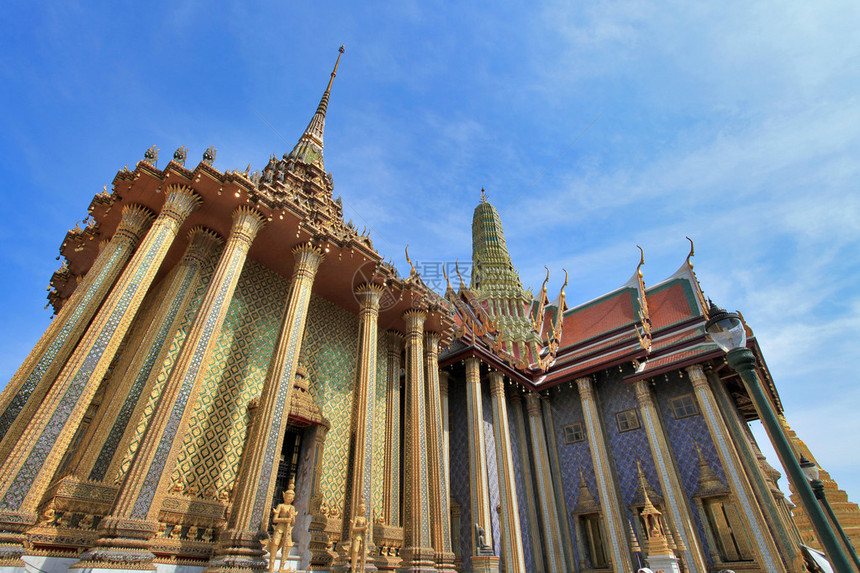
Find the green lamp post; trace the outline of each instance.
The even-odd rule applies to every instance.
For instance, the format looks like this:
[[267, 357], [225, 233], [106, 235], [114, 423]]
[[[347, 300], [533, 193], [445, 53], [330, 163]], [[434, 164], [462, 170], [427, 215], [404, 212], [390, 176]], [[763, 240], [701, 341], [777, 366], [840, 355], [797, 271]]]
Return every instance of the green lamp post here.
[[800, 460], [800, 466], [814, 493], [816, 498], [823, 506], [834, 528], [836, 528], [842, 540], [843, 545], [850, 555], [851, 559], [859, 572], [860, 570], [860, 560], [852, 543], [839, 522], [828, 501], [825, 494], [824, 484], [819, 478], [820, 473], [817, 465], [813, 462], [801, 455]]
[[705, 329], [711, 340], [727, 353], [726, 358], [729, 364], [741, 377], [790, 480], [798, 491], [803, 505], [836, 573], [854, 573], [855, 571], [844, 552], [833, 530], [830, 526], [796, 457], [771, 405], [763, 391], [755, 369], [756, 359], [752, 351], [745, 347], [746, 333], [744, 325], [737, 314], [727, 312], [710, 301], [709, 319], [706, 324]]

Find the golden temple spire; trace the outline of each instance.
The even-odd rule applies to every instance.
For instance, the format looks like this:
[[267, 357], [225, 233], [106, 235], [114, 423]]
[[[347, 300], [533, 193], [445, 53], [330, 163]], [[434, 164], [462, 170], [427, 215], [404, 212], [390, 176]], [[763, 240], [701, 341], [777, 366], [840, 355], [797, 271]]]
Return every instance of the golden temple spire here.
[[293, 159], [305, 163], [315, 165], [324, 171], [323, 155], [325, 118], [332, 84], [336, 74], [340, 58], [345, 48], [341, 45], [338, 56], [329, 81], [314, 115], [297, 144], [289, 154], [285, 155], [284, 159]]

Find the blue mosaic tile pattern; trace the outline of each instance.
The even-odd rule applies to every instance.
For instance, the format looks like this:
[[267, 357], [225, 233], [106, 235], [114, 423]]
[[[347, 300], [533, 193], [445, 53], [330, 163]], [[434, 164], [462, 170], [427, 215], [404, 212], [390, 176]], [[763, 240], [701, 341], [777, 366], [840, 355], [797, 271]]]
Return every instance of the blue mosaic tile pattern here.
[[[485, 450], [487, 469], [488, 489], [494, 554], [501, 557], [503, 553], [501, 547], [500, 515], [498, 509], [501, 503], [500, 499], [498, 475], [498, 467], [493, 420], [492, 402], [486, 384], [482, 384], [482, 407]], [[500, 559], [500, 572], [503, 568], [502, 559]]]
[[472, 550], [471, 509], [469, 459], [469, 444], [466, 399], [465, 382], [461, 380], [451, 380], [449, 384], [449, 454], [451, 478], [451, 495], [461, 507], [460, 520], [460, 531], [451, 533], [460, 537], [460, 554], [464, 571], [470, 571]]
[[[649, 443], [633, 386], [623, 382], [616, 376], [609, 378], [601, 375], [595, 386], [598, 397], [601, 416], [609, 454], [613, 461], [614, 469], [625, 511], [633, 502], [639, 485], [637, 475], [636, 459], [639, 459], [648, 482], [659, 495], [663, 495], [653, 459]], [[620, 432], [616, 420], [616, 413], [631, 409], [636, 411], [640, 425], [638, 429]]]
[[525, 488], [526, 487], [521, 456], [522, 446], [520, 442], [516, 416], [522, 412], [517, 413], [515, 404], [508, 399], [507, 407], [510, 435], [510, 442], [512, 453], [515, 484], [519, 515], [524, 562], [527, 571], [536, 571], [533, 550], [534, 541], [532, 537], [527, 504], [528, 500]]
[[586, 427], [580, 399], [577, 389], [566, 386], [559, 386], [550, 393], [550, 402], [561, 473], [562, 487], [569, 513], [563, 522], [568, 526], [574, 545], [574, 556], [578, 561], [580, 548], [576, 544], [575, 520], [572, 514], [579, 501], [579, 471], [581, 467], [588, 487], [595, 501], [599, 504], [600, 501], [590, 448], [587, 440], [566, 445], [563, 430], [564, 426], [577, 422], [581, 424], [584, 432]]
[[[697, 442], [704, 457], [719, 479], [725, 484], [726, 478], [709, 433], [705, 420], [700, 414], [676, 420], [670, 399], [693, 392], [692, 386], [685, 375], [679, 376], [679, 372], [673, 372], [668, 375], [655, 379], [656, 384], [652, 387], [665, 429], [667, 438], [682, 484], [690, 502], [691, 508], [696, 509], [692, 497], [698, 487], [699, 463], [696, 447]], [[703, 525], [698, 510], [692, 513], [700, 543], [703, 548], [709, 566], [713, 564]]]

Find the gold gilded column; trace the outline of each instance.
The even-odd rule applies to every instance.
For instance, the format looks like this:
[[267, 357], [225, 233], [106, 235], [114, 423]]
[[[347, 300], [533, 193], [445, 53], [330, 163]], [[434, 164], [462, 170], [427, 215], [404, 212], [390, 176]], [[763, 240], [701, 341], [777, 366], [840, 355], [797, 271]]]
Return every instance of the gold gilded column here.
[[428, 501], [428, 476], [426, 460], [427, 453], [423, 356], [423, 327], [426, 316], [425, 312], [418, 310], [409, 310], [402, 315], [406, 326], [406, 376], [405, 429], [404, 500], [404, 547], [401, 552], [402, 562], [401, 572], [435, 572], [435, 555], [431, 537]]
[[548, 570], [553, 571], [563, 571], [567, 570], [566, 566], [558, 515], [548, 454], [542, 417], [540, 396], [534, 392], [526, 395], [526, 402], [534, 459], [534, 466], [539, 505], [543, 522], [543, 529], [545, 533], [544, 544]]
[[113, 567], [130, 559], [145, 564], [155, 557], [145, 549], [158, 529], [157, 518], [187, 427], [191, 408], [197, 399], [203, 375], [220, 331], [252, 241], [264, 223], [263, 217], [252, 208], [240, 207], [234, 211], [231, 231], [209, 286], [170, 375], [165, 384], [158, 404], [132, 464], [125, 476], [110, 515], [100, 521], [99, 528], [102, 538], [96, 542], [96, 546], [83, 554], [81, 566], [94, 567], [101, 562]]
[[101, 247], [100, 252], [93, 264], [73, 293], [53, 319], [43, 335], [0, 395], [0, 460], [6, 458], [52, 385], [57, 375], [74, 350], [90, 321], [108, 294], [116, 279], [122, 271], [152, 220], [152, 215], [149, 210], [133, 204], [124, 207], [121, 220], [111, 240]]
[[261, 394], [254, 426], [248, 435], [243, 456], [243, 473], [241, 481], [237, 481], [233, 505], [228, 528], [221, 536], [215, 554], [209, 564], [208, 571], [227, 571], [264, 569], [266, 565], [258, 538], [267, 530], [277, 474], [277, 461], [281, 451], [289, 412], [289, 406], [301, 349], [313, 284], [324, 255], [318, 248], [310, 244], [302, 244], [293, 249], [295, 260], [289, 295], [276, 346], [273, 352]]
[[700, 364], [685, 368], [691, 381], [700, 408], [719, 456], [726, 477], [730, 483], [732, 492], [737, 498], [739, 502], [738, 506], [749, 526], [748, 530], [753, 540], [758, 560], [763, 570], [776, 573], [781, 573], [787, 570], [780, 556], [774, 541], [769, 532], [768, 524], [755, 498], [754, 492], [745, 472], [728, 430], [719, 412], [719, 407]]
[[190, 305], [204, 270], [209, 266], [222, 241], [214, 232], [198, 226], [188, 233], [188, 246], [182, 258], [167, 279], [168, 283], [158, 302], [155, 310], [136, 351], [127, 355], [116, 368], [110, 395], [105, 401], [81, 446], [69, 465], [70, 472], [82, 479], [102, 481], [129, 424], [137, 420], [133, 416], [141, 396], [146, 397], [150, 394], [155, 377], [150, 375], [163, 361], [178, 327]]
[[[353, 291], [359, 303], [359, 352], [353, 396], [351, 423], [351, 457], [349, 461], [344, 509], [342, 516], [341, 544], [333, 568], [337, 570], [349, 569], [350, 565], [350, 546], [353, 535], [352, 520], [359, 516], [364, 505], [364, 517], [371, 525], [365, 538], [366, 548], [372, 556], [375, 548], [372, 537], [372, 518], [374, 511], [372, 504], [372, 468], [373, 430], [376, 378], [376, 360], [379, 304], [383, 290], [379, 285], [361, 284]], [[367, 565], [368, 572], [376, 569], [371, 560]]]
[[528, 452], [528, 442], [522, 409], [522, 400], [519, 394], [515, 394], [510, 397], [513, 407], [514, 419], [519, 445], [520, 466], [523, 471], [523, 487], [526, 499], [522, 500], [526, 505], [529, 517], [529, 528], [531, 535], [531, 553], [536, 571], [544, 571], [542, 550], [542, 544], [537, 511], [536, 493], [534, 489], [534, 482], [532, 478], [531, 464]]
[[35, 521], [37, 506], [57, 468], [114, 356], [182, 223], [199, 202], [198, 196], [187, 187], [171, 185], [161, 212], [106, 299], [30, 422], [0, 470], [0, 522], [23, 523]]
[[776, 537], [778, 546], [789, 570], [796, 569], [798, 565], [790, 565], [802, 559], [799, 552], [800, 538], [788, 508], [777, 504], [768, 479], [759, 462], [760, 452], [752, 437], [748, 426], [740, 417], [735, 406], [724, 385], [714, 371], [710, 370], [706, 375], [710, 385], [711, 393], [719, 407], [724, 422], [755, 493], [760, 506], [766, 514], [766, 518]]
[[[465, 360], [466, 376], [467, 420], [469, 440], [470, 495], [472, 523], [470, 527], [472, 534], [472, 544], [471, 559], [473, 570], [477, 572], [498, 572], [499, 559], [492, 550], [493, 537], [492, 532], [492, 523], [490, 514], [488, 484], [483, 419], [481, 382], [480, 377], [480, 362], [478, 358], [470, 357]], [[479, 547], [477, 526], [483, 531], [485, 548]]]
[[392, 526], [399, 527], [401, 523], [400, 516], [401, 511], [400, 496], [400, 470], [401, 438], [400, 434], [401, 416], [400, 404], [401, 400], [400, 375], [401, 365], [401, 354], [403, 347], [403, 335], [394, 331], [387, 331], [387, 371], [386, 404], [385, 453], [384, 459], [383, 518], [385, 523]]
[[451, 543], [449, 484], [447, 468], [444, 462], [445, 448], [439, 378], [438, 349], [441, 336], [435, 332], [426, 332], [424, 340], [424, 366], [426, 385], [427, 435], [428, 447], [428, 472], [431, 514], [432, 538], [437, 568], [441, 573], [454, 573], [454, 556]]
[[504, 376], [499, 372], [493, 371], [489, 376], [491, 397], [493, 408], [493, 423], [498, 469], [499, 493], [501, 501], [501, 525], [502, 549], [506, 571], [517, 572], [525, 572], [525, 567], [519, 516], [519, 503], [517, 497], [513, 463], [504, 387]]
[[580, 395], [586, 426], [589, 446], [596, 475], [602, 514], [609, 538], [610, 553], [614, 569], [618, 571], [633, 571], [626, 520], [622, 519], [618, 503], [609, 455], [603, 436], [599, 414], [590, 377], [576, 379]]
[[677, 536], [678, 548], [686, 568], [693, 573], [707, 573], [703, 551], [695, 529], [687, 499], [672, 458], [672, 453], [667, 443], [659, 414], [647, 381], [640, 380], [635, 383], [635, 393], [643, 423], [664, 496], [666, 505], [664, 516], [668, 515], [672, 525], [671, 531]]
[[[569, 511], [565, 500], [562, 483], [560, 478], [553, 479], [554, 491], [559, 519], [559, 525], [562, 536], [562, 543], [567, 564], [571, 567], [575, 560], [573, 550], [573, 543], [568, 519]], [[556, 440], [555, 428], [552, 415], [552, 408], [548, 397], [543, 397], [541, 401], [551, 470], [553, 476], [562, 476], [559, 458], [559, 452]]]

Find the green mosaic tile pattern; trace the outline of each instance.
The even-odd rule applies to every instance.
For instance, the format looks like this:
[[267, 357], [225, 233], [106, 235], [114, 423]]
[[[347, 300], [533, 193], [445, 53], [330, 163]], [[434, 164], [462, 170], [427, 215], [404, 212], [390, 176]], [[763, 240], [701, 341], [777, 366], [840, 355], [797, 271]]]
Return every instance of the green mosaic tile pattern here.
[[382, 514], [383, 506], [384, 468], [385, 437], [387, 374], [387, 337], [384, 332], [380, 332], [377, 341], [377, 364], [375, 398], [372, 464], [372, 508], [375, 514], [374, 519]]
[[310, 380], [309, 391], [332, 426], [326, 438], [322, 464], [321, 488], [329, 507], [343, 508], [348, 455], [353, 389], [356, 372], [358, 337], [358, 317], [318, 296], [312, 296], [310, 304], [301, 357], [301, 361], [307, 369]]
[[115, 485], [119, 485], [129, 468], [158, 402], [167, 379], [172, 371], [176, 359], [183, 345], [189, 329], [193, 322], [211, 279], [215, 266], [210, 264], [202, 274], [193, 298], [170, 344], [170, 348], [164, 361], [157, 370], [157, 377], [147, 400], [146, 406], [141, 417], [131, 430], [132, 438], [126, 451], [112, 480]]
[[288, 292], [288, 281], [279, 275], [249, 260], [245, 265], [203, 380], [199, 397], [193, 408], [188, 428], [172, 479], [172, 485], [182, 484], [184, 489], [191, 487], [200, 495], [215, 497], [231, 490], [235, 481], [247, 429], [246, 405], [251, 399], [260, 395], [278, 333]]

